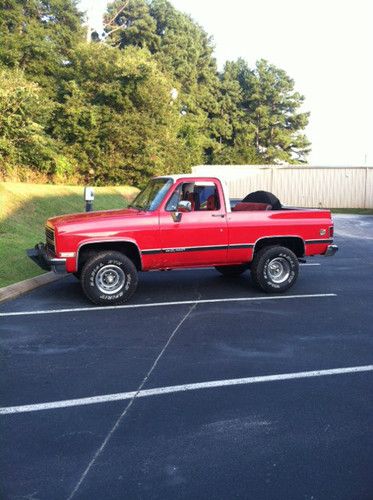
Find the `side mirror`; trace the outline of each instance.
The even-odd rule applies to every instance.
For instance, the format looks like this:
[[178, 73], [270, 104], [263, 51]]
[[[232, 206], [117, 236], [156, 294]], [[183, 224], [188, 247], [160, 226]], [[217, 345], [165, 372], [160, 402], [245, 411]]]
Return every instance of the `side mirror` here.
[[180, 200], [177, 206], [177, 211], [180, 212], [191, 212], [192, 210], [192, 205], [190, 201], [182, 200], [181, 202]]
[[191, 212], [192, 210], [192, 205], [190, 201], [183, 200], [178, 203], [176, 211], [172, 213], [172, 215], [174, 222], [180, 222], [182, 217], [182, 213], [187, 212]]

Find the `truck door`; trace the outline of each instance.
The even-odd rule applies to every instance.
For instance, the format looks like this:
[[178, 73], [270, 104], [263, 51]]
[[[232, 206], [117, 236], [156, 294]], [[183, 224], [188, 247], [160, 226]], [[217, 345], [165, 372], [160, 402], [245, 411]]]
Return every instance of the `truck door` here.
[[[199, 266], [225, 264], [227, 260], [228, 236], [226, 212], [220, 184], [209, 180], [203, 181], [189, 182], [185, 180], [177, 183], [171, 195], [166, 201], [160, 212], [160, 238], [162, 247], [163, 265], [169, 267]], [[180, 220], [176, 222], [175, 217], [177, 205], [180, 200], [189, 201], [191, 206], [191, 211], [182, 212]]]

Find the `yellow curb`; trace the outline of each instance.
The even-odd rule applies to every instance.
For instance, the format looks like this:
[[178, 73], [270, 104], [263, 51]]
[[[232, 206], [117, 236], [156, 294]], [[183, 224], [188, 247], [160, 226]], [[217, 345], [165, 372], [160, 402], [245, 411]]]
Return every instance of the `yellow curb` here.
[[23, 294], [36, 288], [55, 281], [62, 278], [67, 275], [63, 274], [57, 274], [53, 272], [48, 272], [32, 278], [24, 280], [20, 282], [1, 288], [0, 289], [0, 303], [17, 297]]

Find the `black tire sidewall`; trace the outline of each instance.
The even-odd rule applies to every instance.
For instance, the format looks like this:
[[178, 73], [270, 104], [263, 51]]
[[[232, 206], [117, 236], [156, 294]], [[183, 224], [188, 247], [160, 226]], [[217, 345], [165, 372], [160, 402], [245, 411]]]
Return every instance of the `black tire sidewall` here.
[[[137, 285], [137, 271], [132, 261], [122, 254], [118, 252], [106, 252], [97, 255], [86, 262], [83, 269], [81, 279], [83, 290], [89, 299], [96, 304], [103, 305], [112, 305], [124, 303], [130, 298], [136, 289]], [[115, 265], [122, 269], [125, 275], [125, 279], [123, 287], [116, 294], [105, 294], [97, 288], [95, 281], [97, 274], [101, 268], [110, 264]]]
[[[280, 293], [285, 291], [291, 287], [295, 282], [298, 276], [299, 270], [299, 266], [298, 259], [292, 251], [284, 247], [274, 247], [262, 250], [257, 263], [255, 271], [256, 276], [254, 281], [265, 291], [269, 293]], [[279, 283], [273, 282], [269, 276], [268, 269], [270, 262], [277, 257], [281, 257], [287, 260], [290, 266], [290, 274], [286, 281]]]

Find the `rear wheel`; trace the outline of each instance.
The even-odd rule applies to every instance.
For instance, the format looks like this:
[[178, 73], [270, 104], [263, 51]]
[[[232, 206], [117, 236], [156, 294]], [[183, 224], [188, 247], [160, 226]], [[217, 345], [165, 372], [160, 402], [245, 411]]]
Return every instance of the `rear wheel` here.
[[216, 266], [215, 269], [224, 276], [229, 277], [233, 277], [238, 276], [245, 272], [249, 268], [248, 265], [234, 265], [230, 266]]
[[253, 283], [259, 288], [268, 293], [281, 293], [293, 286], [297, 279], [299, 271], [299, 264], [296, 256], [289, 248], [278, 246], [270, 246], [262, 249], [255, 255], [251, 267], [251, 275]]
[[130, 298], [137, 288], [138, 278], [136, 267], [130, 259], [122, 253], [113, 251], [101, 252], [90, 258], [85, 263], [81, 275], [81, 282], [83, 290], [87, 297], [94, 303], [100, 305], [117, 305], [125, 302]]

